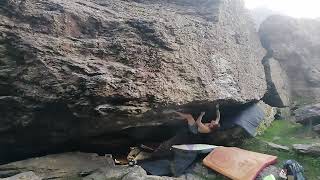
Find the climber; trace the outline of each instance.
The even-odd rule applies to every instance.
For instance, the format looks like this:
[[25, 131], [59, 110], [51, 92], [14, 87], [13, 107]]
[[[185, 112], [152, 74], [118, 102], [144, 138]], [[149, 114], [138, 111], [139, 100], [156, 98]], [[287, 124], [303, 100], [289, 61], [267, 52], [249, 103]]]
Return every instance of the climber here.
[[217, 116], [215, 120], [213, 120], [209, 123], [202, 123], [202, 118], [205, 114], [205, 112], [201, 112], [200, 116], [198, 117], [196, 121], [194, 119], [192, 115], [179, 112], [174, 112], [177, 114], [184, 120], [185, 120], [188, 122], [189, 130], [194, 134], [199, 134], [197, 133], [205, 134], [209, 133], [220, 127], [219, 120], [220, 122], [220, 117], [219, 104], [217, 104], [216, 107], [216, 112]]

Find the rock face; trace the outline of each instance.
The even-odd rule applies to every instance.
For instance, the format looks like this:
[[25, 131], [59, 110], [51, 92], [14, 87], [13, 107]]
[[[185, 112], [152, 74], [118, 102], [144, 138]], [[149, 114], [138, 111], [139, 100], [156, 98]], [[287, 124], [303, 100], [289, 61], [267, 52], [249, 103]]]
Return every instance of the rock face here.
[[298, 19], [282, 16], [272, 16], [268, 18], [261, 24], [259, 32], [263, 46], [268, 50], [268, 55], [279, 61], [281, 66], [288, 75], [289, 83], [291, 88], [292, 102], [297, 105], [314, 103], [320, 101], [320, 50], [320, 21], [303, 19]]
[[294, 111], [295, 117], [296, 122], [304, 124], [310, 123], [308, 122], [313, 121], [313, 123], [320, 124], [320, 103], [316, 104], [304, 106]]
[[264, 97], [263, 100], [268, 104], [274, 107], [278, 107], [282, 108], [290, 105], [290, 89], [288, 83], [288, 78], [286, 73], [282, 68], [279, 62], [272, 58], [268, 58], [270, 59], [265, 59], [265, 61], [263, 62], [265, 69], [267, 84], [267, 92]]
[[249, 20], [241, 2], [237, 0], [202, 0], [198, 1], [188, 0], [159, 1], [151, 0], [115, 0], [111, 1], [97, 0], [50, 0], [46, 1], [36, 0], [1, 0], [0, 5], [0, 142], [2, 156], [15, 152], [17, 146], [23, 154], [25, 147], [45, 147], [73, 140], [80, 140], [85, 137], [92, 137], [130, 127], [159, 125], [166, 119], [160, 112], [163, 107], [173, 107], [193, 103], [210, 103], [218, 101], [237, 103], [244, 103], [261, 99], [266, 89], [265, 77], [261, 61], [265, 53], [252, 24]]

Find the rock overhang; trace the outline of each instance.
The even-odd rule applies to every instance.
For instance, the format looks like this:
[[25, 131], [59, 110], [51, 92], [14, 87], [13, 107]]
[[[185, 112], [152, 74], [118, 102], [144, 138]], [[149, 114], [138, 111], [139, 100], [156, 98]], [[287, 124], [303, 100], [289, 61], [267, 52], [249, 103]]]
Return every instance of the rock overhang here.
[[[64, 142], [76, 138], [91, 137], [131, 127], [163, 124], [168, 117], [161, 115], [162, 108], [182, 108], [191, 104], [195, 109], [207, 108], [207, 104], [243, 104], [262, 99], [266, 89], [265, 78], [261, 61], [265, 53], [240, 1], [219, 0], [197, 1], [196, 6], [192, 0], [182, 4], [182, 1], [120, 1], [73, 1], [51, 0], [46, 2], [35, 0], [31, 0], [19, 3], [14, 1], [5, 0], [4, 6], [0, 7], [1, 25], [0, 30], [1, 34], [0, 45], [7, 52], [14, 50], [15, 54], [0, 51], [1, 79], [5, 79], [0, 85], [0, 95], [10, 97], [13, 103], [2, 105], [27, 114], [21, 122], [19, 113], [0, 112], [5, 114], [3, 122], [17, 122], [9, 124], [5, 132], [9, 134], [18, 129], [16, 137], [10, 136], [12, 143], [28, 144], [37, 135], [42, 142]], [[31, 132], [38, 129], [42, 130], [36, 134], [23, 136]]]

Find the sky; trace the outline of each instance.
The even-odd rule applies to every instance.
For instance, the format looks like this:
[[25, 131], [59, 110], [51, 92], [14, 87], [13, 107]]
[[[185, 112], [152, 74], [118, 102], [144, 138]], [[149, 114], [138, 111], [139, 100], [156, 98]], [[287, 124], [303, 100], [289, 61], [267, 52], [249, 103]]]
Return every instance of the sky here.
[[267, 8], [276, 12], [279, 12], [286, 15], [298, 18], [315, 18], [320, 17], [320, 0], [244, 0], [247, 8], [250, 9], [258, 8], [262, 7]]

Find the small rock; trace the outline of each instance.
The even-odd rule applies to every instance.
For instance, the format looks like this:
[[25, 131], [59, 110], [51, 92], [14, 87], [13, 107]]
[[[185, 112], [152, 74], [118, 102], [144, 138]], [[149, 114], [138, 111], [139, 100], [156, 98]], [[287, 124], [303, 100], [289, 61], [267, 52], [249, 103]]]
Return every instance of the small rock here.
[[269, 174], [275, 175], [273, 176], [277, 179], [280, 179], [279, 174], [280, 170], [281, 169], [276, 167], [276, 166], [269, 166], [264, 169], [262, 171], [257, 177], [256, 180], [261, 180], [265, 177], [271, 175]]
[[300, 153], [312, 155], [319, 156], [320, 154], [320, 144], [295, 144], [293, 145], [293, 149], [294, 149]]
[[27, 172], [21, 173], [13, 176], [11, 177], [0, 179], [3, 180], [39, 180], [43, 179], [41, 178], [34, 173], [35, 172], [29, 171]]
[[215, 179], [217, 178], [217, 174], [213, 171], [205, 166], [201, 163], [196, 163], [192, 169], [192, 172], [206, 179]]
[[296, 120], [296, 122], [303, 124], [306, 124], [310, 122], [311, 120], [314, 123], [320, 122], [320, 103], [317, 104], [309, 105], [299, 108], [296, 110], [294, 112]]
[[[36, 158], [32, 158], [25, 160], [14, 162], [7, 164], [1, 165], [0, 168], [1, 169], [0, 174], [3, 177], [8, 177], [13, 175], [11, 174], [16, 174], [23, 173], [27, 171], [32, 171], [41, 177], [47, 179], [54, 178], [61, 179], [69, 177], [78, 177], [78, 178], [89, 175], [91, 173], [102, 167], [106, 167], [108, 162], [107, 157], [99, 156], [97, 154], [91, 153], [69, 152], [70, 153], [55, 154]], [[111, 164], [108, 168], [112, 168]]]
[[290, 148], [286, 146], [281, 145], [270, 142], [266, 142], [268, 145], [269, 146], [272, 148], [279, 150], [288, 151], [290, 150]]
[[147, 175], [146, 171], [139, 166], [135, 166], [135, 167], [129, 169], [131, 169], [130, 172], [121, 178], [123, 180], [131, 180], [133, 179], [138, 180], [142, 179], [141, 180], [145, 179]]
[[320, 133], [320, 124], [319, 124], [315, 126], [314, 125], [313, 129], [315, 132]]
[[153, 180], [185, 180], [190, 179], [195, 180], [199, 180], [203, 179], [193, 174], [189, 174], [183, 175], [177, 178], [173, 177], [161, 176], [147, 175], [146, 171], [139, 166], [130, 167], [128, 166], [114, 166], [116, 167], [108, 168], [101, 168], [90, 175], [83, 178], [83, 180], [100, 180], [108, 178], [106, 179], [112, 179], [133, 180], [146, 180], [144, 179]]
[[1, 36], [4, 38], [7, 36], [6, 33], [2, 33]]

